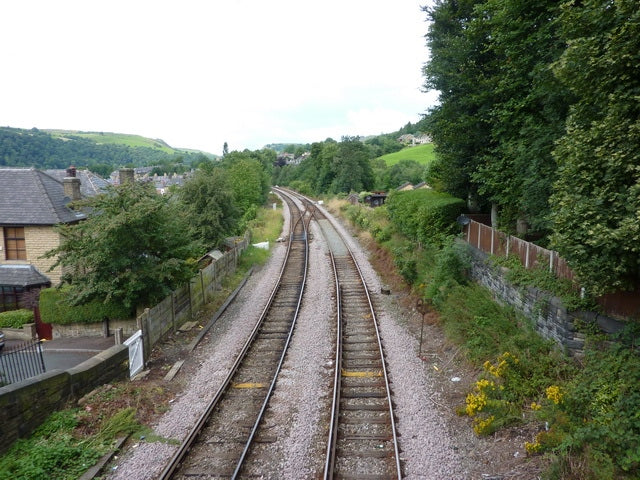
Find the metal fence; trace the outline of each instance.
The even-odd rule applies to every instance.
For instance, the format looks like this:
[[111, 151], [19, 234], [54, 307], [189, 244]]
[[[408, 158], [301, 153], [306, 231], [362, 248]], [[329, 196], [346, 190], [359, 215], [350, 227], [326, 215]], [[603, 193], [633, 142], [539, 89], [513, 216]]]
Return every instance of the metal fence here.
[[15, 383], [38, 375], [46, 371], [40, 339], [30, 342], [26, 342], [10, 351], [3, 351], [0, 355], [0, 386]]

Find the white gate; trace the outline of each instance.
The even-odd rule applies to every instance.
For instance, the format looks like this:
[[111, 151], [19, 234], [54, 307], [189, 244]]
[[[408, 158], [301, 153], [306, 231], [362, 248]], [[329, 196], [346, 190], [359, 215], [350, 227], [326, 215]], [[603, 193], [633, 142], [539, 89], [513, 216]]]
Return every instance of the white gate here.
[[123, 343], [128, 346], [129, 356], [130, 378], [132, 378], [143, 369], [144, 365], [143, 350], [143, 344], [142, 331], [140, 329]]

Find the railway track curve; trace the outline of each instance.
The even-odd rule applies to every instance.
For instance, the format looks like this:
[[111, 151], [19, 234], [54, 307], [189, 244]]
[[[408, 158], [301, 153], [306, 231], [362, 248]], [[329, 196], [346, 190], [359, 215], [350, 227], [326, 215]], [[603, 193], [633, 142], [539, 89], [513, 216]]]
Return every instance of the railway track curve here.
[[275, 385], [291, 339], [302, 300], [307, 273], [308, 255], [308, 224], [310, 220], [292, 199], [283, 197], [289, 206], [292, 229], [289, 237], [286, 258], [280, 271], [280, 276], [268, 302], [254, 328], [223, 383], [160, 476], [160, 480], [196, 478], [237, 478], [242, 470], [243, 464], [249, 454]]

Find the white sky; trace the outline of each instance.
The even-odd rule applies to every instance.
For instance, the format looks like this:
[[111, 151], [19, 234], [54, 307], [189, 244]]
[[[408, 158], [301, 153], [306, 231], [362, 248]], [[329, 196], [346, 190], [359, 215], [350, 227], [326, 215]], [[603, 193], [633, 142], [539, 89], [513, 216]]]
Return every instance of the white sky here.
[[230, 150], [257, 149], [268, 143], [310, 143], [350, 135], [368, 135], [393, 132], [409, 122], [416, 122], [435, 101], [435, 95], [423, 93], [421, 68], [428, 58], [424, 36], [427, 32], [426, 14], [419, 9], [428, 0], [125, 0], [12, 0], [0, 2], [0, 126], [127, 133], [162, 139], [173, 147], [201, 149], [219, 155], [226, 140]]

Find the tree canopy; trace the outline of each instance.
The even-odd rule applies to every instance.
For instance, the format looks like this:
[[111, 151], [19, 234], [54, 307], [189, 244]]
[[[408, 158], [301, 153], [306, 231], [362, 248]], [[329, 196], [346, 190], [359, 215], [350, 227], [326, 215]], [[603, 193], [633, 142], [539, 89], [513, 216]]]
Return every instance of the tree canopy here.
[[525, 220], [536, 232], [548, 234], [554, 247], [568, 260], [580, 283], [594, 294], [633, 286], [640, 278], [640, 102], [640, 4], [635, 0], [564, 2], [549, 0], [437, 0], [432, 7], [424, 8], [431, 23], [426, 37], [432, 56], [424, 68], [425, 88], [439, 90], [439, 104], [428, 113], [427, 126], [436, 146], [438, 160], [431, 164], [426, 178], [435, 187], [462, 198], [477, 198], [499, 206], [501, 226], [513, 231], [516, 220]]
[[115, 187], [111, 187], [108, 192], [78, 203], [76, 208], [84, 208], [91, 212], [86, 220], [76, 224], [59, 226], [62, 241], [59, 247], [46, 254], [57, 257], [56, 265], [63, 266], [63, 283], [70, 284], [70, 301], [74, 304], [82, 304], [94, 300], [122, 302], [126, 307], [150, 306], [190, 279], [194, 272], [195, 261], [199, 253], [197, 247], [185, 233], [188, 229], [185, 216], [180, 214], [179, 205], [168, 198], [157, 194], [150, 184], [128, 183]]
[[566, 135], [560, 139], [554, 154], [559, 165], [558, 178], [551, 201], [553, 206], [554, 243], [561, 254], [567, 258], [583, 285], [591, 292], [597, 294], [616, 289], [632, 287], [640, 278], [640, 5], [634, 0], [607, 2], [585, 0], [579, 5], [564, 5], [560, 19], [562, 37], [568, 46], [554, 66], [556, 74], [577, 99], [571, 106]]

